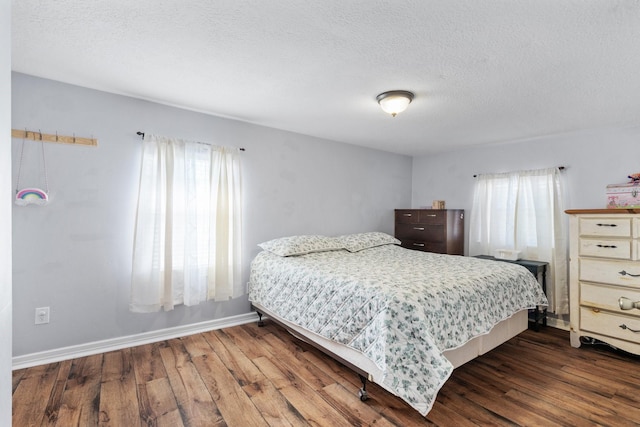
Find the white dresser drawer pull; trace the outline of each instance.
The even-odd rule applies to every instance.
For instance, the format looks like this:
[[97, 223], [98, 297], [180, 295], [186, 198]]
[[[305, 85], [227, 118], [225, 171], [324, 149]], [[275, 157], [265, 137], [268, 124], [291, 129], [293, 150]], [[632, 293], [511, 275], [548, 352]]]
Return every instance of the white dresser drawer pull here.
[[413, 246], [423, 247], [426, 245], [423, 243], [413, 243]]
[[423, 227], [415, 227], [412, 229], [420, 231], [424, 231], [426, 229]]
[[618, 301], [620, 309], [623, 310], [640, 309], [640, 301], [635, 301], [635, 302], [628, 298], [624, 297], [620, 297]]
[[623, 276], [625, 276], [626, 275], [632, 277], [640, 277], [640, 274], [634, 274], [628, 273], [624, 270], [623, 270], [618, 273]]
[[403, 216], [407, 217], [411, 217], [413, 215], [410, 213], [404, 213]]
[[425, 216], [430, 217], [435, 217], [438, 215], [434, 214], [428, 214]]
[[635, 330], [628, 327], [624, 324], [623, 324], [619, 326], [619, 327], [624, 330], [629, 330], [631, 332], [636, 333], [640, 333], [640, 330]]
[[596, 245], [597, 247], [604, 248], [617, 248], [617, 246], [615, 245], [603, 245], [600, 244]]
[[617, 227], [617, 224], [609, 224], [603, 223], [600, 223], [596, 224], [597, 226], [604, 227]]

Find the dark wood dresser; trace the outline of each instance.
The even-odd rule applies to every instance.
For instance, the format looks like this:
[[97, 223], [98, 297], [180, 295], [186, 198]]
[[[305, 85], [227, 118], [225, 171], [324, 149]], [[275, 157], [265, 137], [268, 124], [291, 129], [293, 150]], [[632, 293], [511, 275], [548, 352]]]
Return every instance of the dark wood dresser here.
[[463, 255], [464, 249], [464, 210], [452, 209], [443, 210], [427, 209], [395, 209], [395, 237], [401, 241], [403, 247], [413, 249], [430, 252], [457, 255]]

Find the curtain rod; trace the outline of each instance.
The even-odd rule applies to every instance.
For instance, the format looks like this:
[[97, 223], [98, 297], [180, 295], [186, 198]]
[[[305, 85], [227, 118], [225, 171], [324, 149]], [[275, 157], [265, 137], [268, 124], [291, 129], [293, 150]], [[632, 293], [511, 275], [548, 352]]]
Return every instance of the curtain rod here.
[[[141, 136], [142, 139], [144, 139], [145, 133], [146, 132], [138, 131], [135, 133], [140, 136]], [[245, 148], [238, 148], [238, 150], [242, 151], [246, 151]]]
[[[561, 171], [565, 170], [565, 166], [561, 166], [557, 167], [557, 168]], [[478, 175], [479, 174], [474, 174], [473, 176], [475, 179]]]

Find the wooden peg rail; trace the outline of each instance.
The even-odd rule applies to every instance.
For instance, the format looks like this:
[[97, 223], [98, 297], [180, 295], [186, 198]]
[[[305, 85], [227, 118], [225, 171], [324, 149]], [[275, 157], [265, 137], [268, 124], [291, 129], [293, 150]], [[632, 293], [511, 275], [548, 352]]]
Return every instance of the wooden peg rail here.
[[90, 146], [98, 146], [98, 141], [94, 138], [86, 138], [71, 136], [66, 136], [54, 134], [48, 134], [26, 130], [12, 129], [12, 137], [14, 138], [27, 139], [37, 141], [49, 142], [67, 144], [72, 144]]

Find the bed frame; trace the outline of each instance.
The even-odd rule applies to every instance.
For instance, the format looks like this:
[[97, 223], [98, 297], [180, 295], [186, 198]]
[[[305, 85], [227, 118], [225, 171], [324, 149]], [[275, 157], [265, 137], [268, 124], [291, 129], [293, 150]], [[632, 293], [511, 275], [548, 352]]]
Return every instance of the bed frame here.
[[[382, 382], [383, 372], [376, 364], [359, 351], [321, 336], [284, 319], [258, 304], [253, 303], [252, 306], [259, 316], [258, 326], [264, 326], [263, 319], [265, 315], [297, 338], [311, 345], [344, 365], [358, 374], [362, 383], [362, 387], [358, 393], [360, 400], [364, 401], [368, 399], [366, 388], [367, 381], [374, 382], [394, 395], [393, 391], [387, 389]], [[489, 351], [526, 330], [528, 326], [528, 310], [525, 309], [502, 321], [495, 325], [489, 333], [475, 337], [459, 348], [445, 351], [443, 354], [455, 368]]]

